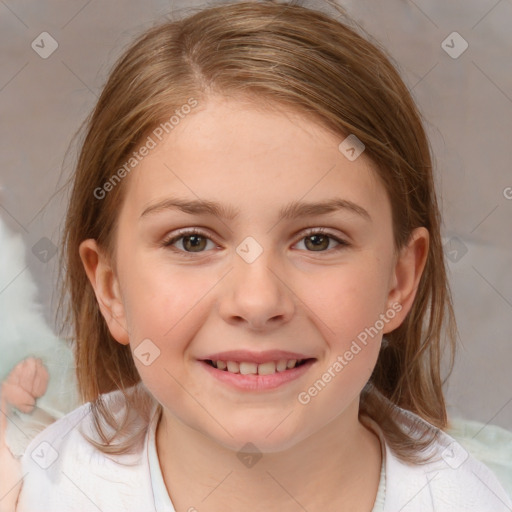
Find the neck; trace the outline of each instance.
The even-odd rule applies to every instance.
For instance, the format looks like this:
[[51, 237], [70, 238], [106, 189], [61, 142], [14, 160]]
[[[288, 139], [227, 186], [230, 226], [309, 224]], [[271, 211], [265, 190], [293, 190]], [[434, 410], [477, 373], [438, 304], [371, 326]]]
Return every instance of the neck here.
[[236, 452], [221, 445], [210, 438], [180, 422], [164, 410], [156, 432], [156, 445], [163, 477], [173, 504], [178, 511], [198, 510], [202, 512], [217, 511], [229, 512], [242, 509], [248, 512], [259, 510], [274, 511], [296, 511], [301, 507], [311, 512], [318, 510], [351, 510], [355, 512], [371, 512], [378, 488], [382, 458], [380, 442], [376, 434], [359, 422], [357, 416], [358, 401], [322, 429], [286, 450], [272, 453], [264, 453], [258, 460], [249, 458], [239, 459]]

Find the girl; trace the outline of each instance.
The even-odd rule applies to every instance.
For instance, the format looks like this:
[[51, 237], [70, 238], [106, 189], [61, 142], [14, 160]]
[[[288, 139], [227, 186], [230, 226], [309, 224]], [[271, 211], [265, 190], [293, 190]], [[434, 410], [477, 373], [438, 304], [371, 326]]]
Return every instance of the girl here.
[[64, 263], [75, 332], [77, 376], [84, 405], [48, 427], [31, 442], [22, 459], [23, 484], [17, 511], [257, 511], [336, 510], [367, 511], [511, 511], [512, 503], [492, 473], [442, 430], [448, 428], [440, 371], [441, 354], [447, 345], [452, 364], [455, 330], [440, 237], [440, 217], [434, 190], [430, 152], [419, 114], [408, 91], [384, 53], [346, 25], [319, 12], [295, 4], [244, 2], [213, 7], [149, 30], [132, 45], [116, 65], [92, 115], [75, 173], [64, 235]]

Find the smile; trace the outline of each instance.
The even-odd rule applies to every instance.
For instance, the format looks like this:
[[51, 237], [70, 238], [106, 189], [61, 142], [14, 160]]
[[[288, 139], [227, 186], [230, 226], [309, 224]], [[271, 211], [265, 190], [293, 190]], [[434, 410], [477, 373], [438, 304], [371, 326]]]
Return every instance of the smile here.
[[247, 362], [225, 361], [218, 360], [216, 361], [208, 360], [205, 361], [215, 368], [235, 374], [250, 375], [271, 375], [277, 372], [282, 372], [299, 366], [304, 363], [306, 359], [301, 360], [293, 359], [281, 359], [277, 361], [270, 361], [258, 364], [253, 362]]
[[313, 358], [305, 359], [284, 359], [272, 360], [260, 363], [244, 361], [225, 361], [216, 359], [200, 360], [198, 361], [205, 370], [214, 378], [219, 382], [231, 389], [235, 389], [239, 391], [264, 391], [282, 387], [286, 384], [299, 378], [306, 373], [317, 360]]

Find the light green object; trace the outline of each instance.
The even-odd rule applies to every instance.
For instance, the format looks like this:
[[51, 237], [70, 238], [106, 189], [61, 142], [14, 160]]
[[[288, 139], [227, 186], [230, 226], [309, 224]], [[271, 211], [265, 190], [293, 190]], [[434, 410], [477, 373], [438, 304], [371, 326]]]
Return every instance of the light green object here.
[[445, 431], [456, 440], [472, 455], [483, 463], [493, 471], [507, 493], [512, 497], [512, 432], [498, 426], [460, 418], [450, 419], [450, 428]]

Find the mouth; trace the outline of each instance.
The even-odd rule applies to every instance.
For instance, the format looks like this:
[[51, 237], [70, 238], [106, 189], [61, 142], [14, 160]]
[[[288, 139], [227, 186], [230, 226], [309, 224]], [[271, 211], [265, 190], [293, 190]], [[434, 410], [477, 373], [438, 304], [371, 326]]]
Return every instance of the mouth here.
[[292, 370], [310, 362], [316, 360], [313, 358], [307, 358], [305, 359], [284, 359], [272, 360], [260, 363], [249, 361], [216, 360], [208, 359], [204, 360], [205, 363], [218, 370], [234, 374], [247, 375], [271, 375]]
[[260, 355], [251, 358], [259, 361], [247, 361], [242, 357], [237, 361], [232, 353], [231, 359], [203, 359], [198, 361], [207, 373], [218, 382], [227, 387], [238, 392], [270, 392], [278, 388], [288, 385], [304, 376], [316, 362], [316, 358], [289, 359], [287, 358], [266, 360]]

